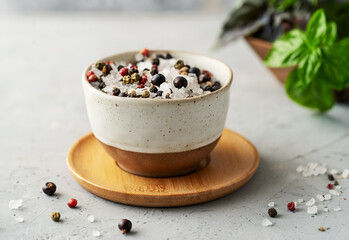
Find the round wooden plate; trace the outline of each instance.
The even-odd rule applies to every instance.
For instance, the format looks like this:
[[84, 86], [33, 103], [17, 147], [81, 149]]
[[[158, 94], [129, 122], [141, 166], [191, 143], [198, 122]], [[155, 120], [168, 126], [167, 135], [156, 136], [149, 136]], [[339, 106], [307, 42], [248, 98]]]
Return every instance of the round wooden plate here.
[[234, 191], [243, 185], [252, 177], [256, 170], [259, 162], [259, 157], [256, 148], [246, 139], [240, 135], [232, 131], [225, 129], [219, 142], [211, 154], [210, 162], [203, 161], [203, 166], [196, 171], [186, 176], [166, 178], [152, 178], [142, 177], [130, 174], [120, 169], [111, 157], [109, 157], [92, 133], [85, 136], [80, 139], [73, 145], [69, 151], [67, 159], [67, 164], [70, 171], [79, 184], [89, 191], [103, 198], [117, 202], [132, 205], [151, 207], [169, 207], [191, 205], [210, 201], [226, 195]]

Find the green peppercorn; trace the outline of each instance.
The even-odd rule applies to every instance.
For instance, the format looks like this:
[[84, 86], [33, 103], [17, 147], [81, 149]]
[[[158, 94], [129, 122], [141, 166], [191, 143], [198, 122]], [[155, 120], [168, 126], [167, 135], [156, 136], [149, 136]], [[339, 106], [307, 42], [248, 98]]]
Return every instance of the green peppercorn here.
[[324, 227], [320, 227], [319, 229], [318, 227], [318, 230], [323, 232], [326, 231]]
[[339, 185], [338, 181], [336, 180], [334, 183], [335, 186]]
[[138, 82], [141, 78], [140, 74], [138, 73], [133, 73], [131, 77], [132, 81], [134, 82]]
[[149, 98], [150, 95], [149, 91], [146, 90], [142, 92], [141, 97], [144, 98]]
[[184, 66], [184, 62], [182, 60], [178, 60], [175, 64], [174, 66], [176, 69], [180, 69]]
[[209, 82], [205, 82], [206, 85], [212, 87], [212, 83], [208, 81]]
[[105, 64], [104, 62], [96, 62], [94, 65], [94, 67], [102, 71]]
[[129, 75], [125, 75], [123, 78], [123, 82], [126, 84], [130, 84], [131, 83], [131, 79]]
[[60, 221], [60, 217], [61, 217], [59, 212], [52, 212], [51, 215], [51, 219], [55, 222], [59, 222]]
[[104, 65], [102, 69], [103, 75], [105, 76], [109, 74], [112, 69], [113, 68], [109, 65]]
[[179, 69], [179, 72], [188, 72], [189, 70], [189, 68], [185, 67], [181, 67], [183, 68]]
[[268, 211], [269, 216], [273, 218], [276, 217], [277, 213], [276, 209], [274, 208], [270, 208]]
[[187, 76], [188, 74], [188, 72], [180, 72], [180, 75], [184, 75]]
[[168, 92], [165, 97], [167, 99], [171, 99], [170, 94]]

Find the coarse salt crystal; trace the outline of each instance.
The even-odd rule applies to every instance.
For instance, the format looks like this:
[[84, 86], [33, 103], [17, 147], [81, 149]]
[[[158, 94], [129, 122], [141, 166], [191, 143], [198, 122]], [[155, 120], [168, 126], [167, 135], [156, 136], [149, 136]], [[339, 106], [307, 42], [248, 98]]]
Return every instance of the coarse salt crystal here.
[[337, 212], [342, 210], [341, 209], [340, 207], [339, 207], [335, 207], [333, 210]]
[[348, 178], [349, 174], [349, 169], [344, 169], [343, 173], [342, 174], [342, 175], [344, 179]]
[[334, 175], [338, 174], [339, 171], [337, 169], [333, 169], [329, 171], [331, 172], [330, 173]]
[[331, 199], [331, 195], [329, 194], [325, 194], [324, 197], [325, 200], [330, 200]]
[[338, 189], [341, 189], [341, 186], [338, 185], [334, 188]]
[[312, 206], [307, 208], [307, 213], [311, 215], [316, 215], [318, 213], [318, 209], [317, 206]]
[[22, 206], [23, 202], [24, 201], [20, 199], [18, 200], [10, 200], [9, 203], [9, 208], [10, 210], [15, 209], [17, 209]]
[[329, 210], [326, 206], [323, 210], [323, 212], [329, 212]]
[[315, 196], [317, 197], [319, 201], [324, 201], [325, 200], [324, 195], [319, 194]]
[[306, 168], [302, 165], [299, 165], [296, 170], [298, 172], [303, 172], [305, 169]]
[[269, 204], [268, 202], [268, 207], [274, 207], [275, 206], [275, 202], [270, 202]]
[[93, 215], [88, 215], [87, 219], [91, 222], [91, 223], [95, 221], [95, 219]]
[[21, 223], [25, 220], [24, 219], [23, 217], [16, 217], [15, 220], [16, 222]]
[[294, 201], [295, 207], [297, 207], [297, 201]]
[[304, 199], [298, 199], [298, 203], [303, 203], [304, 201]]
[[101, 235], [100, 231], [96, 230], [94, 230], [93, 232], [92, 230], [92, 234], [95, 238], [96, 237], [102, 236]]
[[306, 206], [313, 206], [315, 204], [315, 200], [316, 199], [312, 198], [306, 203]]
[[330, 191], [329, 189], [329, 193], [333, 195], [339, 196], [340, 195], [339, 192], [338, 192], [335, 190], [331, 189]]
[[263, 219], [262, 223], [262, 227], [263, 226], [265, 227], [270, 226], [274, 224], [268, 219]]

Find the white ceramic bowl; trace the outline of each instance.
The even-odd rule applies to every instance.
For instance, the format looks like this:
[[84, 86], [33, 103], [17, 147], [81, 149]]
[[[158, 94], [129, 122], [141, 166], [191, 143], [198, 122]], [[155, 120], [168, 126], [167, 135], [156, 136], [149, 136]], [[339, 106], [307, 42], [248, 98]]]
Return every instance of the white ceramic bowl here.
[[[145, 176], [170, 176], [184, 174], [195, 169], [206, 153], [194, 154], [210, 145], [210, 152], [221, 135], [224, 128], [229, 102], [230, 87], [232, 82], [232, 70], [221, 61], [199, 54], [177, 51], [155, 50], [150, 53], [162, 53], [169, 52], [174, 58], [181, 59], [186, 63], [210, 71], [223, 86], [219, 90], [202, 96], [182, 99], [160, 99], [126, 98], [108, 95], [92, 87], [86, 78], [86, 73], [91, 69], [89, 65], [82, 74], [82, 80], [88, 115], [93, 133], [121, 168], [132, 173]], [[198, 155], [201, 159], [195, 159], [196, 166], [187, 166], [171, 171], [171, 164], [176, 168], [174, 161], [178, 161], [178, 153], [185, 162], [191, 161], [184, 157], [185, 153], [189, 153], [191, 159]], [[137, 51], [113, 55], [100, 60], [132, 62]], [[151, 159], [158, 158], [157, 164], [164, 167], [152, 172]], [[130, 166], [124, 166], [133, 161], [132, 166], [137, 160], [137, 170]]]

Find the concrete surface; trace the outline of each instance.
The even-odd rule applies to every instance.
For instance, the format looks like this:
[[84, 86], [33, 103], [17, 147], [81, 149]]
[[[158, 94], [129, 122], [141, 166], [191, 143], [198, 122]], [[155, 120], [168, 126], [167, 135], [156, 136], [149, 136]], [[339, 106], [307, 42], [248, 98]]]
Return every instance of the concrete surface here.
[[[326, 203], [331, 209], [327, 214], [319, 210], [319, 214], [313, 217], [307, 214], [305, 204], [300, 205], [295, 213], [288, 212], [286, 204], [299, 198], [309, 199], [319, 193], [326, 193], [327, 177], [323, 176], [305, 178], [294, 170], [300, 164], [314, 161], [327, 163], [329, 167], [341, 170], [348, 167], [349, 153], [349, 107], [337, 104], [329, 113], [323, 115], [306, 110], [290, 101], [285, 94], [283, 88], [263, 65], [245, 41], [241, 40], [217, 51], [211, 51], [225, 16], [189, 14], [160, 14], [138, 15], [105, 13], [56, 13], [34, 14], [23, 15], [0, 15], [0, 77], [1, 81], [0, 94], [0, 239], [93, 239], [92, 230], [98, 230], [102, 233], [100, 239], [123, 239], [117, 227], [118, 219], [127, 218], [133, 222], [133, 233], [125, 237], [130, 239], [346, 239], [349, 235], [349, 200], [344, 200], [348, 195], [349, 180], [340, 180], [343, 193]], [[90, 131], [86, 113], [80, 80], [81, 72], [86, 65], [103, 56], [121, 51], [139, 49], [143, 47], [186, 50], [210, 55], [226, 62], [232, 67], [235, 77], [232, 88], [231, 103], [226, 125], [251, 140], [260, 152], [261, 162], [256, 174], [243, 188], [224, 198], [208, 203], [182, 208], [142, 208], [118, 204], [97, 197], [84, 190], [73, 178], [66, 167], [65, 158], [69, 147], [80, 137]], [[271, 220], [276, 224], [270, 227], [263, 227], [260, 222], [267, 217], [267, 203], [274, 200], [280, 217]], [[54, 181], [58, 188], [56, 197], [48, 197], [42, 193], [41, 186], [47, 181]], [[10, 199], [24, 199], [21, 209], [9, 211], [8, 204]], [[63, 220], [59, 223], [52, 222], [49, 215], [53, 211], [60, 211]], [[72, 197], [78, 199], [79, 209], [69, 209], [65, 204]], [[87, 222], [88, 214], [93, 214], [97, 220], [93, 223]], [[24, 218], [23, 224], [14, 221], [19, 215]], [[333, 207], [342, 207], [342, 212], [333, 212]], [[322, 226], [329, 229], [325, 232], [317, 231]], [[321, 209], [325, 202], [317, 204]]]

